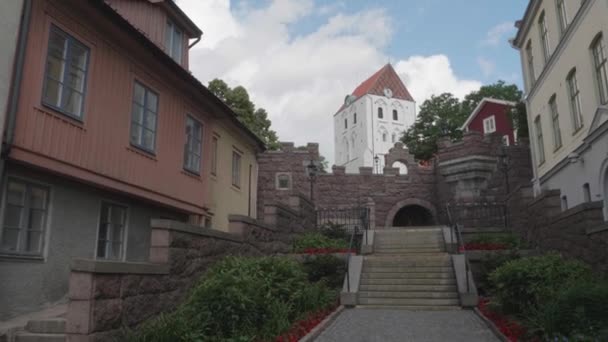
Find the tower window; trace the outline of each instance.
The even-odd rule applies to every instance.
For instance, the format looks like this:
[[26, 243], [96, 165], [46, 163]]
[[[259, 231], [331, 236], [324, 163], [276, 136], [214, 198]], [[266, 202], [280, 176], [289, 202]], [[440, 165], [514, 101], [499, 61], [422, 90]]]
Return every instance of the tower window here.
[[380, 106], [378, 109], [378, 117], [379, 119], [383, 119], [383, 110]]
[[357, 113], [354, 113], [353, 120], [353, 124], [356, 124], [357, 122]]
[[348, 127], [348, 120], [346, 119], [344, 119], [344, 128], [347, 129]]
[[591, 196], [590, 187], [589, 183], [585, 183], [583, 186], [584, 197], [584, 201], [587, 202], [591, 202]]
[[393, 110], [393, 119], [394, 121], [398, 121], [398, 112], [397, 110]]

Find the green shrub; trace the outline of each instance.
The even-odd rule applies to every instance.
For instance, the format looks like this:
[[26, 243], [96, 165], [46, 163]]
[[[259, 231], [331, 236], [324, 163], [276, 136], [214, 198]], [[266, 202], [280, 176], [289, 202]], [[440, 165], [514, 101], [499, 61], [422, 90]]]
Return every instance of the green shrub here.
[[530, 312], [526, 317], [527, 323], [533, 332], [546, 339], [552, 339], [556, 337], [567, 337], [572, 341], [583, 336], [588, 340], [594, 338], [607, 337], [608, 321], [608, 281], [586, 280], [575, 282], [557, 292], [554, 298], [543, 303], [541, 307]]
[[308, 276], [308, 281], [315, 283], [321, 281], [325, 282], [330, 288], [340, 288], [343, 284], [346, 267], [345, 262], [341, 259], [333, 255], [319, 255], [307, 257], [303, 263], [304, 269]]
[[536, 309], [544, 301], [554, 297], [557, 290], [561, 287], [566, 286], [574, 280], [580, 280], [589, 278], [591, 274], [589, 267], [580, 262], [565, 260], [557, 254], [548, 254], [543, 256], [530, 257], [509, 261], [490, 274], [489, 280], [494, 291], [495, 297], [504, 312], [510, 314], [521, 314], [528, 310]]
[[325, 236], [330, 239], [337, 240], [343, 240], [348, 242], [350, 238], [350, 234], [345, 230], [345, 225], [337, 224], [330, 222], [320, 228], [319, 232]]
[[185, 320], [179, 312], [175, 312], [170, 314], [162, 314], [153, 319], [147, 321], [140, 325], [136, 331], [125, 329], [122, 334], [115, 342], [127, 341], [134, 342], [157, 342], [180, 341], [193, 341], [191, 342], [205, 341], [202, 332], [193, 325], [191, 321]]
[[310, 232], [312, 233], [307, 233], [300, 236], [294, 241], [294, 250], [297, 252], [302, 252], [309, 248], [324, 248], [341, 249], [348, 248], [348, 244], [345, 240], [339, 239], [331, 239], [320, 233], [316, 232]]
[[480, 270], [479, 285], [480, 289], [485, 293], [489, 293], [493, 292], [493, 288], [492, 283], [489, 279], [490, 274], [501, 266], [510, 261], [515, 260], [520, 258], [519, 254], [515, 251], [512, 250], [506, 253], [496, 253], [484, 256], [480, 263]]
[[522, 240], [516, 234], [510, 233], [484, 233], [476, 236], [469, 242], [474, 243], [480, 243], [501, 244], [506, 246], [512, 249], [524, 248], [525, 246]]

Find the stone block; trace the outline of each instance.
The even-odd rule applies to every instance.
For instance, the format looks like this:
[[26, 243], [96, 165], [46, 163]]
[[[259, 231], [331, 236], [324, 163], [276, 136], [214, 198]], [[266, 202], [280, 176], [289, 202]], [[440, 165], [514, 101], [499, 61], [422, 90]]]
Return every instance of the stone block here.
[[105, 300], [97, 300], [93, 303], [91, 323], [91, 331], [96, 332], [117, 329], [121, 327], [122, 306], [123, 300], [121, 299], [107, 299]]
[[68, 298], [72, 300], [88, 300], [92, 298], [93, 294], [93, 274], [86, 272], [71, 272], [70, 274], [69, 285]]
[[358, 298], [357, 293], [351, 292], [341, 292], [340, 295], [340, 304], [346, 307], [353, 307], [357, 305], [358, 303]]
[[121, 275], [96, 274], [93, 279], [93, 298], [98, 299], [104, 299], [119, 298], [121, 291]]
[[91, 317], [92, 301], [88, 300], [71, 300], [68, 304], [68, 310], [66, 314], [66, 333], [71, 334], [82, 334], [84, 335], [89, 334], [92, 330]]

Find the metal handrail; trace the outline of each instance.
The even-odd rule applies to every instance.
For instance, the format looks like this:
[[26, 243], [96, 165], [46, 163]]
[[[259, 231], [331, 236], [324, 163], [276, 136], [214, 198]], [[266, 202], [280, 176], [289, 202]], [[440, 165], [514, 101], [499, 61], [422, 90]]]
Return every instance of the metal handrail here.
[[469, 269], [469, 265], [466, 253], [466, 250], [462, 236], [461, 229], [461, 225], [456, 222], [454, 222], [451, 214], [449, 202], [446, 206], [446, 210], [451, 230], [450, 234], [451, 242], [454, 245], [454, 235], [456, 235], [457, 243], [457, 254], [464, 254], [465, 271], [466, 285], [467, 293], [470, 293]]
[[347, 288], [347, 292], [350, 292], [350, 277], [349, 268], [352, 251], [354, 239], [358, 229], [359, 228], [355, 226], [352, 233], [351, 234], [349, 246], [346, 263], [346, 272]]

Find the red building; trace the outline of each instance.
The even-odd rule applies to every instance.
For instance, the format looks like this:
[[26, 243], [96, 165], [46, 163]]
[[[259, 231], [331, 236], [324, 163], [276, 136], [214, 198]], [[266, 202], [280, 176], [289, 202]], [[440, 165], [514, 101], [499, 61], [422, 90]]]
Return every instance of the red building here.
[[516, 103], [508, 101], [489, 98], [484, 98], [470, 115], [461, 128], [464, 132], [475, 131], [485, 134], [489, 134], [493, 133], [498, 134], [503, 137], [503, 141], [507, 146], [516, 143], [516, 134], [509, 113], [516, 105]]

